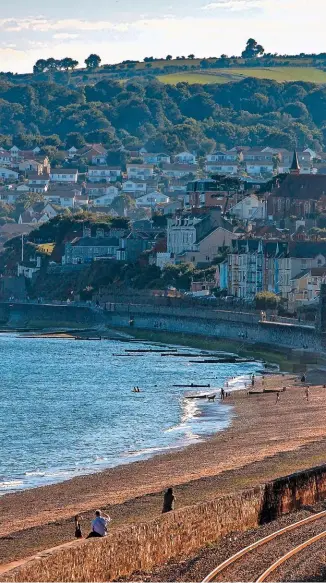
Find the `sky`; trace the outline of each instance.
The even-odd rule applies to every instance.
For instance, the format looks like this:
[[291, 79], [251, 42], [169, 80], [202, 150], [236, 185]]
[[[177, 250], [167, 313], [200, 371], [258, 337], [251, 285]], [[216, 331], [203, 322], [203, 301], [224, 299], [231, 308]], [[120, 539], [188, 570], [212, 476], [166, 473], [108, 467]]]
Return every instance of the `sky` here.
[[42, 0], [0, 0], [0, 71], [30, 72], [36, 59], [53, 57], [58, 59], [71, 56], [82, 64], [90, 53], [100, 54], [103, 64], [119, 62], [126, 59], [141, 60], [147, 56], [161, 57], [193, 54], [200, 58], [212, 56], [217, 57], [224, 53], [230, 56], [240, 54], [248, 38], [253, 37], [269, 52], [293, 54], [303, 52], [326, 52], [326, 44], [324, 28], [325, 0], [118, 0], [55, 0], [49, 3]]

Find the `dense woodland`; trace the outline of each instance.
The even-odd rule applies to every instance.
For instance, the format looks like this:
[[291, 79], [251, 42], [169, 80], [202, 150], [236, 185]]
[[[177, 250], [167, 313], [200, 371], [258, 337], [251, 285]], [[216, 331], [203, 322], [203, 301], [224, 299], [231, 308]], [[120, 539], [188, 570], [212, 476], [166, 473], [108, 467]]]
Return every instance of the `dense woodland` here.
[[181, 83], [176, 86], [162, 84], [155, 79], [139, 79], [123, 83], [112, 80], [102, 80], [95, 85], [72, 88], [48, 82], [15, 85], [5, 80], [0, 81], [0, 145], [8, 148], [14, 143], [21, 148], [30, 148], [39, 145], [52, 161], [61, 161], [64, 149], [73, 145], [80, 148], [86, 142], [102, 142], [109, 150], [109, 163], [120, 162], [118, 151], [121, 146], [133, 149], [143, 145], [150, 151], [164, 151], [172, 154], [185, 149], [195, 150], [203, 156], [217, 148], [228, 148], [238, 144], [291, 148], [296, 145], [300, 148], [311, 146], [318, 150], [326, 143], [326, 87], [304, 82], [285, 83], [249, 78], [236, 83], [204, 85]]

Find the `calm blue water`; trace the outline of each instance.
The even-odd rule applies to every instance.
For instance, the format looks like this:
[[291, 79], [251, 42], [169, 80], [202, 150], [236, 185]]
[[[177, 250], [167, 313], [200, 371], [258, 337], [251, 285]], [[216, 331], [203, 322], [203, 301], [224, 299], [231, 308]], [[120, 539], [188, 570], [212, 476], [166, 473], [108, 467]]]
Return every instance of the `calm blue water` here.
[[[113, 353], [123, 354], [128, 348], [149, 348], [149, 345], [111, 341], [82, 341], [55, 339], [27, 339], [9, 335], [0, 335], [0, 494], [61, 481], [80, 474], [84, 474], [151, 456], [156, 453], [193, 443], [228, 426], [232, 415], [232, 408], [218, 403], [196, 402], [183, 399], [187, 389], [172, 387], [173, 384], [210, 383], [212, 387], [221, 387], [230, 376], [248, 375], [259, 368], [259, 364], [224, 365], [208, 364], [190, 364], [187, 358], [171, 358], [152, 353], [141, 356], [118, 358]], [[139, 395], [130, 391], [135, 384], [144, 389]], [[235, 388], [238, 381], [233, 380]]]

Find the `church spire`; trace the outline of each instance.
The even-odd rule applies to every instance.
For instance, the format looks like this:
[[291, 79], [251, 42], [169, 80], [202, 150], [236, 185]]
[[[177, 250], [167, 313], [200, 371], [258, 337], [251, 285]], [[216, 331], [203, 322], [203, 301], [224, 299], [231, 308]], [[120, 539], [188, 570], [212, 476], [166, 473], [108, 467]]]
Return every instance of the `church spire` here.
[[290, 169], [290, 173], [293, 175], [299, 175], [300, 173], [300, 167], [297, 153], [296, 148], [294, 151], [292, 164]]

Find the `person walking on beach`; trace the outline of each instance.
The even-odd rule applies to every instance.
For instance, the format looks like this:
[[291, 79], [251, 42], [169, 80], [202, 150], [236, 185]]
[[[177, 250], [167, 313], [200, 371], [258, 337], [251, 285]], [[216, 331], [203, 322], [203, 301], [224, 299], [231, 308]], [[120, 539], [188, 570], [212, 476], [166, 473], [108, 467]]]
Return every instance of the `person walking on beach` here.
[[280, 401], [280, 391], [278, 391], [277, 394], [276, 399], [276, 403], [274, 404], [278, 404]]
[[108, 531], [108, 527], [109, 523], [111, 520], [110, 516], [105, 514], [100, 511], [102, 510], [96, 510], [95, 514], [95, 518], [92, 522], [91, 524], [92, 530], [90, 534], [89, 534], [87, 538], [98, 537], [104, 537], [107, 535]]
[[255, 375], [253, 374], [252, 373], [251, 382], [252, 387], [254, 387], [255, 383]]
[[163, 506], [162, 513], [166, 513], [174, 510], [175, 497], [173, 492], [173, 488], [169, 487], [166, 491], [164, 495]]
[[309, 387], [306, 387], [305, 391], [306, 401], [309, 402], [309, 396], [310, 394]]

